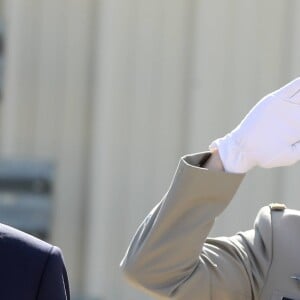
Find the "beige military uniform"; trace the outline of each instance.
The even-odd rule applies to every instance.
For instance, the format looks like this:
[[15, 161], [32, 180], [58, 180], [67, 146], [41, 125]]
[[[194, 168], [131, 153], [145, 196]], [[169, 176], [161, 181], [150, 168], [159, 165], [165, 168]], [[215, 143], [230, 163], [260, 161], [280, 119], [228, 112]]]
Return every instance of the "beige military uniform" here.
[[200, 168], [199, 164], [204, 154], [196, 154], [183, 157], [177, 170], [168, 192], [158, 204], [149, 214], [138, 229], [121, 264], [124, 274], [133, 284], [149, 293], [156, 299], [200, 300], [204, 299], [223, 300], [260, 299], [267, 300], [300, 300], [300, 211], [286, 209], [280, 205], [275, 205], [262, 208], [258, 214], [253, 229], [245, 232], [241, 232], [231, 237], [207, 238], [216, 217], [226, 208], [243, 179], [241, 175], [210, 171]]

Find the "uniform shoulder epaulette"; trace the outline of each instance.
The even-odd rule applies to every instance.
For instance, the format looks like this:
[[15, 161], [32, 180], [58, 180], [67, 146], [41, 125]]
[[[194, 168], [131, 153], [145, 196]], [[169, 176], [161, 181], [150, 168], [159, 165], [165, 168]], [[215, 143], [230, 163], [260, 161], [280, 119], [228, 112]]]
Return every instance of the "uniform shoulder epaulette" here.
[[273, 211], [284, 211], [286, 209], [286, 205], [285, 204], [277, 203], [272, 203], [270, 204], [269, 205], [270, 209]]

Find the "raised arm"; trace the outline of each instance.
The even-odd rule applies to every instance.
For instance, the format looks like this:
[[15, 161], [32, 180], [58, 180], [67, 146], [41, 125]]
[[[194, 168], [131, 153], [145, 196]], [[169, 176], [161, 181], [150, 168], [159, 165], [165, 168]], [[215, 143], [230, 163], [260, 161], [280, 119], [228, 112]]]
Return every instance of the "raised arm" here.
[[[210, 299], [211, 274], [215, 274], [217, 280], [215, 263], [209, 259], [209, 254], [204, 252], [199, 255], [215, 219], [225, 208], [232, 198], [244, 175], [228, 174], [224, 172], [212, 171], [199, 167], [199, 163], [208, 153], [203, 153], [182, 157], [169, 190], [160, 202], [148, 215], [138, 229], [121, 264], [124, 273], [128, 280], [138, 287], [147, 291], [158, 298], [162, 297], [178, 299], [199, 299], [199, 293], [203, 294], [203, 299]], [[234, 258], [226, 268], [233, 268], [237, 270], [236, 275], [229, 278], [230, 282], [219, 282], [219, 288], [225, 291], [228, 297], [234, 292], [250, 291], [250, 286], [239, 283], [239, 279], [247, 276], [246, 272], [233, 263]], [[223, 287], [232, 285], [236, 288], [227, 290]]]
[[230, 237], [211, 239], [207, 237], [216, 217], [226, 208], [236, 191], [246, 172], [256, 166], [268, 168], [291, 165], [300, 159], [300, 77], [287, 85], [262, 99], [232, 132], [212, 143], [210, 153], [201, 153], [182, 157], [170, 187], [165, 196], [149, 214], [137, 230], [121, 263], [125, 276], [135, 285], [159, 299], [197, 300], [202, 299], [224, 300], [259, 299], [272, 259], [272, 229], [270, 211], [268, 206], [261, 211], [253, 229]]

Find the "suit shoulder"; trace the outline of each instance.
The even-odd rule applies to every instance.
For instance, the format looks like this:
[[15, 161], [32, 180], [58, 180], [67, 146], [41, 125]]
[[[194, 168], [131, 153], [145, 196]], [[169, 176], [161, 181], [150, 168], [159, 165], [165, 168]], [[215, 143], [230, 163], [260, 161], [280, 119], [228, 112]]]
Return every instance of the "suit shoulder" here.
[[14, 252], [19, 251], [25, 253], [29, 252], [44, 253], [48, 253], [52, 250], [53, 246], [52, 245], [33, 236], [17, 229], [7, 225], [0, 224], [0, 243], [2, 250], [9, 249]]
[[256, 229], [256, 227], [270, 227], [272, 222], [271, 214], [271, 210], [270, 206], [263, 206], [259, 211], [255, 219], [254, 225]]
[[255, 219], [254, 226], [254, 231], [256, 238], [260, 240], [264, 243], [266, 247], [271, 247], [272, 243], [273, 235], [272, 212], [270, 208], [270, 206], [263, 206], [259, 211]]
[[262, 207], [258, 213], [256, 218], [255, 221], [254, 226], [256, 230], [262, 233], [271, 234], [269, 233], [273, 234], [273, 232], [272, 228], [275, 226], [278, 230], [277, 226], [278, 222], [282, 222], [285, 220], [290, 220], [292, 215], [293, 216], [298, 215], [300, 216], [300, 212], [295, 210], [288, 209], [284, 204], [278, 203], [272, 203], [267, 206]]

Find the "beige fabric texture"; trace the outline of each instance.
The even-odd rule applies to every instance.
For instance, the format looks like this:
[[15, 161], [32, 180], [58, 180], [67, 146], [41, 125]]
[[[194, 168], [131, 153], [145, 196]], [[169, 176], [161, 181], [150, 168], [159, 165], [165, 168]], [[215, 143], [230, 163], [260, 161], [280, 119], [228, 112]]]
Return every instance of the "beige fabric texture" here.
[[170, 187], [165, 196], [148, 215], [137, 230], [121, 263], [121, 267], [125, 276], [134, 286], [143, 290], [155, 299], [172, 299], [199, 300], [210, 299], [217, 300], [266, 299], [276, 300], [289, 299], [300, 300], [300, 294], [300, 240], [300, 211], [288, 209], [279, 210], [263, 207], [258, 214], [252, 230], [241, 232], [231, 237], [207, 238], [216, 217], [223, 211], [230, 202], [243, 179], [243, 175], [209, 171], [199, 167], [199, 162], [205, 153], [184, 156], [180, 162]]

